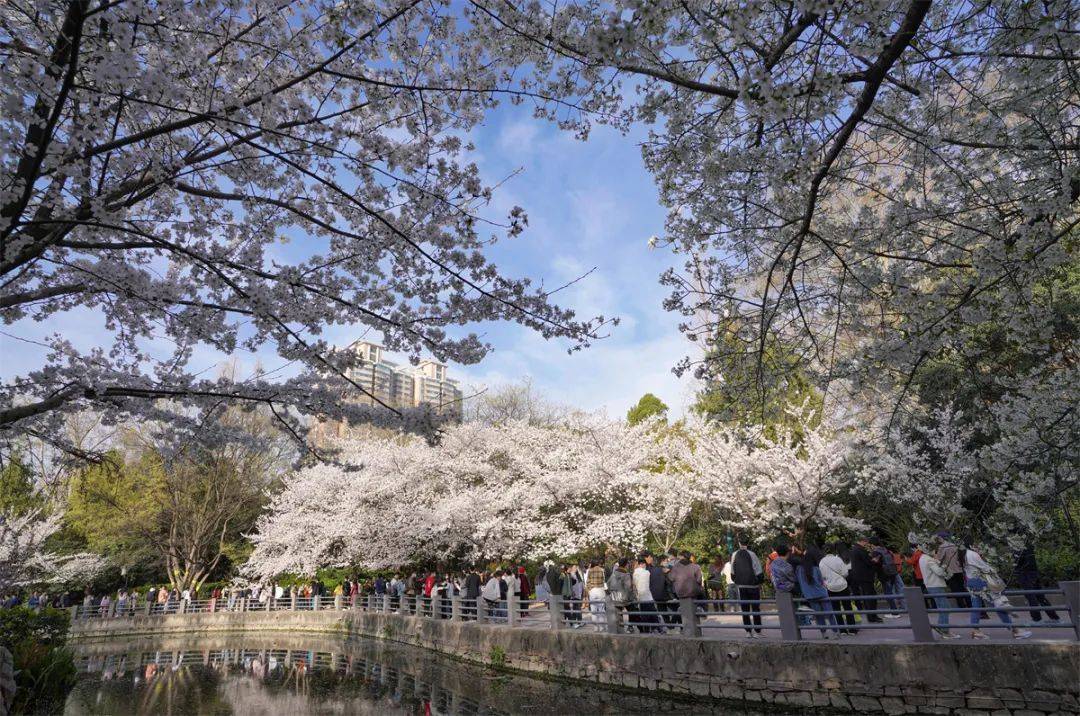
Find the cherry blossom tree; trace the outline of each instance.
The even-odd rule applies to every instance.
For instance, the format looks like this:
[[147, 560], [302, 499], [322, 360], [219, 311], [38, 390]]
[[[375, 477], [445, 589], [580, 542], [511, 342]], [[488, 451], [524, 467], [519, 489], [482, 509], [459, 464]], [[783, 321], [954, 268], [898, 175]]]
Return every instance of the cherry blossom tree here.
[[46, 515], [39, 508], [20, 515], [13, 513], [0, 514], [0, 593], [5, 593], [11, 588], [43, 582], [62, 584], [80, 579], [90, 579], [105, 568], [105, 560], [97, 554], [79, 553], [63, 555], [49, 551], [44, 542], [62, 526], [59, 515]]
[[652, 500], [659, 494], [643, 480], [644, 468], [657, 463], [657, 442], [648, 438], [645, 429], [591, 416], [576, 416], [556, 425], [540, 426], [513, 420], [494, 427], [473, 422], [445, 429], [437, 446], [416, 438], [388, 437], [348, 441], [341, 446], [340, 464], [321, 463], [293, 474], [252, 537], [255, 548], [247, 569], [253, 577], [288, 572], [310, 573], [324, 565], [364, 564], [378, 567], [395, 566], [419, 560], [461, 559], [466, 561], [570, 554], [589, 548], [608, 546], [624, 549], [641, 547], [652, 522]]
[[438, 446], [414, 437], [371, 437], [345, 441], [340, 447], [341, 464], [320, 463], [291, 475], [252, 536], [255, 548], [245, 571], [255, 579], [286, 572], [313, 573], [318, 567], [362, 564], [374, 567], [394, 567], [418, 561], [475, 561], [564, 556], [594, 550], [637, 550], [654, 541], [669, 548], [679, 537], [692, 511], [712, 505], [728, 524], [768, 536], [785, 529], [799, 540], [809, 527], [864, 529], [864, 523], [848, 517], [832, 498], [853, 479], [843, 468], [855, 443], [850, 434], [829, 433], [823, 426], [807, 433], [802, 448], [778, 440], [754, 446], [743, 433], [700, 422], [668, 427], [654, 420], [634, 426], [600, 417], [577, 415], [558, 424], [541, 426], [513, 420], [496, 426], [468, 423], [445, 430]]
[[726, 429], [704, 421], [694, 421], [686, 425], [680, 444], [672, 445], [666, 452], [684, 474], [692, 475], [700, 491], [698, 499], [713, 505], [719, 518], [725, 525], [757, 535], [785, 534], [801, 545], [810, 530], [840, 529], [847, 532], [867, 530], [867, 524], [850, 513], [839, 498], [858, 484], [859, 476], [851, 463], [862, 448], [864, 433], [826, 421], [821, 423], [812, 418], [815, 428], [780, 429], [767, 435], [758, 430], [749, 431]]
[[[624, 129], [639, 121], [653, 128], [642, 154], [670, 211], [664, 243], [686, 260], [685, 269], [663, 274], [672, 291], [667, 306], [687, 317], [683, 331], [710, 344], [706, 356], [721, 363], [729, 351], [755, 358], [760, 379], [784, 380], [783, 371], [766, 370], [767, 349], [777, 337], [792, 354], [789, 371], [810, 370], [823, 384], [842, 377], [888, 385], [894, 405], [901, 405], [914, 371], [945, 347], [960, 327], [999, 317], [1019, 340], [1045, 337], [1048, 315], [1028, 299], [1038, 280], [1076, 258], [1069, 234], [1080, 221], [1080, 146], [1077, 133], [1080, 56], [1075, 2], [1056, 0], [1036, 4], [994, 0], [974, 6], [916, 0], [745, 3], [716, 0], [701, 3], [581, 0], [557, 3], [472, 0], [470, 18], [506, 46], [506, 60], [534, 68], [522, 86], [573, 102], [574, 108], [546, 103], [537, 111], [583, 134], [598, 120]], [[708, 377], [708, 363], [696, 366]]]
[[972, 419], [948, 408], [932, 411], [924, 425], [897, 435], [866, 468], [867, 476], [860, 489], [886, 495], [927, 529], [950, 528], [974, 535], [989, 536], [1017, 547], [1047, 528], [1052, 513], [1064, 496], [1077, 489], [1080, 472], [1080, 444], [1076, 407], [1080, 402], [1080, 376], [1074, 367], [1042, 378], [1025, 380], [1021, 393], [996, 402], [990, 409]]
[[[0, 317], [8, 326], [66, 316], [104, 323], [112, 342], [85, 352], [58, 334], [44, 340], [42, 365], [0, 386], [0, 429], [62, 443], [62, 415], [91, 407], [113, 420], [153, 418], [182, 434], [205, 407], [235, 401], [270, 406], [284, 427], [300, 437], [299, 413], [430, 428], [430, 415], [406, 415], [375, 400], [367, 407], [338, 400], [342, 390], [365, 390], [347, 377], [347, 357], [332, 354], [321, 333], [331, 325], [361, 326], [382, 332], [387, 348], [471, 364], [489, 349], [475, 334], [454, 330], [480, 321], [509, 319], [580, 348], [595, 338], [603, 319], [581, 321], [549, 301], [552, 288], [501, 274], [483, 253], [492, 240], [521, 233], [527, 217], [515, 207], [503, 221], [484, 214], [493, 193], [467, 158], [470, 147], [462, 138], [500, 94], [525, 97], [477, 46], [477, 36], [444, 3], [395, 0], [277, 2], [270, 0], [95, 2], [91, 0], [10, 0], [0, 8], [0, 48], [4, 69], [0, 133]], [[188, 368], [195, 350], [252, 351], [271, 347], [301, 375], [282, 381], [260, 372], [246, 380], [209, 379]]]

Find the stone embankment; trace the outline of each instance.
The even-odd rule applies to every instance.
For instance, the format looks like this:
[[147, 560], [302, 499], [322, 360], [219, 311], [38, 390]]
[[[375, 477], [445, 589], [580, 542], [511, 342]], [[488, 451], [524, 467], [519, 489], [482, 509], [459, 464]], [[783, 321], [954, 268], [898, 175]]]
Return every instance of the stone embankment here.
[[888, 644], [734, 641], [491, 626], [347, 609], [343, 611], [222, 612], [149, 617], [139, 616], [75, 621], [71, 628], [74, 639], [102, 639], [116, 636], [240, 632], [274, 632], [351, 635], [399, 641], [472, 662], [531, 673], [690, 696], [774, 705], [785, 710], [811, 708], [874, 713], [979, 714], [1022, 716], [1050, 713], [1080, 713], [1080, 646], [1076, 643], [958, 644]]

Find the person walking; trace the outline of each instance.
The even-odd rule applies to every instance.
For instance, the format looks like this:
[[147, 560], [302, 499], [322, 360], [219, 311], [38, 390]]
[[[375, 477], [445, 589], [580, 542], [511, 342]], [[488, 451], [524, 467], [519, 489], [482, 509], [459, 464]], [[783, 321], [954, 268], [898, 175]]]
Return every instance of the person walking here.
[[[1009, 605], [1008, 598], [1003, 595], [1005, 585], [996, 572], [973, 548], [969, 547], [959, 555], [963, 566], [968, 590], [971, 595], [972, 607], [975, 611], [970, 612], [971, 635], [972, 639], [989, 639], [978, 627], [980, 618], [980, 608], [1004, 607]], [[1014, 639], [1026, 639], [1032, 636], [1032, 632], [1014, 627], [1009, 612], [999, 608], [994, 610], [1002, 623], [1010, 626], [1010, 630]]]
[[826, 627], [831, 625], [834, 633], [838, 636], [839, 632], [834, 612], [827, 600], [828, 591], [824, 584], [819, 565], [824, 556], [820, 549], [815, 546], [809, 546], [801, 558], [801, 562], [796, 572], [802, 596], [809, 604], [815, 613], [814, 617], [820, 629], [823, 639], [829, 639], [829, 634]]
[[854, 611], [854, 606], [850, 598], [851, 594], [847, 579], [851, 566], [841, 557], [846, 548], [842, 543], [836, 542], [830, 546], [828, 553], [823, 557], [818, 565], [822, 575], [822, 580], [832, 600], [833, 610], [843, 612], [836, 619], [837, 623], [841, 626], [840, 635], [856, 633]]
[[[1020, 588], [1027, 591], [1040, 590], [1042, 586], [1042, 582], [1034, 550], [1030, 544], [1015, 553], [1014, 572], [1014, 579]], [[1024, 595], [1027, 602], [1032, 609], [1030, 613], [1031, 620], [1037, 623], [1042, 621], [1042, 611], [1046, 614], [1049, 621], [1054, 622], [1061, 621], [1056, 611], [1049, 608], [1051, 606], [1044, 594], [1034, 594], [1028, 593]]]
[[738, 549], [732, 554], [730, 571], [732, 583], [736, 591], [736, 597], [743, 615], [742, 620], [749, 638], [756, 638], [762, 636], [760, 608], [761, 586], [764, 580], [764, 570], [760, 559], [749, 547], [747, 537], [739, 536]]
[[[949, 603], [947, 597], [941, 596], [947, 592], [948, 586], [947, 580], [949, 575], [939, 560], [932, 553], [922, 551], [919, 560], [919, 568], [927, 594], [936, 609], [941, 610], [948, 609]], [[951, 632], [949, 628], [949, 613], [945, 611], [938, 611], [936, 632], [944, 639], [957, 639], [959, 635]]]
[[[850, 568], [848, 578], [850, 591], [859, 609], [864, 612], [876, 610], [878, 605], [874, 585], [877, 570], [868, 538], [862, 537], [851, 548]], [[883, 619], [877, 614], [864, 614], [865, 620], [870, 623], [881, 623]]]

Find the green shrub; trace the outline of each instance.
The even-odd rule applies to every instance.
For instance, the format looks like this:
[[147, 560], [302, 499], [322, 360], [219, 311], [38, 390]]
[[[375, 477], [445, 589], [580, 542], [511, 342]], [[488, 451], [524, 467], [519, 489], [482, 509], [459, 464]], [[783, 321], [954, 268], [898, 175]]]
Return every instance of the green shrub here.
[[65, 648], [69, 623], [69, 613], [64, 610], [45, 608], [39, 612], [24, 606], [0, 610], [0, 644], [12, 652], [14, 660], [16, 691], [13, 713], [58, 713], [62, 711], [68, 694], [75, 684], [77, 673], [72, 652]]
[[15, 670], [16, 690], [13, 714], [62, 713], [68, 695], [78, 679], [72, 651], [64, 647], [48, 646], [30, 641], [24, 641], [16, 645], [13, 651]]
[[14, 653], [14, 647], [20, 643], [28, 640], [37, 642], [46, 646], [63, 646], [66, 642], [70, 616], [68, 611], [48, 607], [38, 612], [23, 605], [8, 609], [0, 609], [0, 645], [5, 646]]

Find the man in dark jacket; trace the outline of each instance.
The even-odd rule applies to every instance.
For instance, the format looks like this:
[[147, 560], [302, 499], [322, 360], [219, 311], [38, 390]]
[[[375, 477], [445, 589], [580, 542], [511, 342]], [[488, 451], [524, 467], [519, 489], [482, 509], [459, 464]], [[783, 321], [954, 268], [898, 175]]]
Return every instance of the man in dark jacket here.
[[548, 564], [545, 576], [551, 596], [562, 596], [562, 572], [558, 566], [553, 564]]
[[[860, 610], [877, 610], [876, 590], [874, 585], [878, 568], [868, 540], [864, 537], [852, 546], [851, 555], [851, 566], [848, 577], [851, 594], [855, 599], [857, 606]], [[867, 621], [873, 623], [881, 623], [882, 619], [876, 614], [866, 615]]]
[[[1033, 548], [1029, 545], [1016, 553], [1016, 559], [1014, 569], [1014, 578], [1017, 584], [1024, 590], [1039, 590], [1041, 586], [1041, 580], [1035, 554]], [[1031, 609], [1030, 614], [1032, 622], [1040, 622], [1042, 618], [1041, 611], [1045, 611], [1049, 621], [1059, 621], [1058, 613], [1051, 609], [1038, 610], [1038, 606], [1047, 607], [1051, 605], [1043, 594], [1028, 594], [1024, 595]]]
[[678, 611], [678, 602], [674, 600], [674, 591], [671, 586], [670, 580], [662, 567], [656, 563], [655, 556], [646, 551], [642, 556], [650, 577], [649, 583], [650, 593], [653, 598], [654, 607], [660, 615], [664, 622], [669, 625], [682, 624]]
[[481, 592], [481, 578], [476, 569], [470, 569], [466, 577], [464, 583], [464, 593], [463, 597], [466, 602], [462, 609], [463, 616], [468, 615], [468, 618], [474, 618], [476, 613], [476, 601], [480, 598]]
[[[758, 556], [750, 550], [745, 537], [739, 537], [739, 548], [732, 556], [731, 579], [736, 588], [737, 597], [740, 601], [740, 607], [743, 613], [743, 622], [749, 637], [754, 638], [762, 633], [761, 626], [760, 606], [761, 592], [760, 585], [764, 578], [764, 571]], [[751, 622], [755, 628], [751, 629]]]

